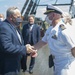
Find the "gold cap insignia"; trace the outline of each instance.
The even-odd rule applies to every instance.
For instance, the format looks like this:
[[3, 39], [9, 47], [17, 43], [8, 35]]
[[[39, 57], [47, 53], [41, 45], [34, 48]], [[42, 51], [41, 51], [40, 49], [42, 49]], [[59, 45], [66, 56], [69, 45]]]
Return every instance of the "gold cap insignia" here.
[[67, 28], [62, 24], [61, 23], [60, 28], [63, 30]]

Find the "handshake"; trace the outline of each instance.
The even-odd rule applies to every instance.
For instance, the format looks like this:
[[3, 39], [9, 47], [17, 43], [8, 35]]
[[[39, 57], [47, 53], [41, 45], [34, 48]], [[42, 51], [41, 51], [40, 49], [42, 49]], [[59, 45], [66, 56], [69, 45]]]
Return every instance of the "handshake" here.
[[35, 47], [33, 46], [32, 46], [29, 44], [26, 45], [27, 53], [29, 53], [32, 57], [36, 57], [37, 55], [37, 50], [33, 48]]

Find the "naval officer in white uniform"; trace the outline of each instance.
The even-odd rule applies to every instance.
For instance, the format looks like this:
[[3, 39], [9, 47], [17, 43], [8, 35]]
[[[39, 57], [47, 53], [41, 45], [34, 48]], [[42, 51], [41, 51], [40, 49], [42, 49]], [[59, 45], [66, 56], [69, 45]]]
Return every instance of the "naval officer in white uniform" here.
[[61, 18], [62, 12], [61, 10], [56, 7], [52, 6], [53, 5], [48, 5], [47, 7], [47, 11], [43, 14], [46, 14], [48, 17], [51, 22], [52, 20], [52, 26], [49, 27], [41, 41], [40, 41], [35, 45], [34, 46], [37, 50], [41, 48], [43, 46], [47, 44], [49, 45], [50, 51], [53, 57], [54, 64], [55, 68], [54, 71], [54, 75], [75, 75], [75, 35], [74, 35], [75, 33], [73, 31], [75, 30], [72, 30], [72, 27], [67, 27], [64, 22], [63, 22]]

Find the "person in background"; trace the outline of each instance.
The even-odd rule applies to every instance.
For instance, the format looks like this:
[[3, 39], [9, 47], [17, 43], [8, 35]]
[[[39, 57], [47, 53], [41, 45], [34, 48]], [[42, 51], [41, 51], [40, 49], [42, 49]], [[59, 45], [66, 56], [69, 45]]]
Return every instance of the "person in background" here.
[[72, 21], [71, 16], [68, 12], [63, 12], [62, 17], [62, 21], [67, 25], [72, 25]]
[[[32, 56], [35, 54], [36, 54], [36, 50], [34, 50], [32, 46], [29, 44], [24, 45], [23, 43], [22, 34], [21, 36], [20, 32], [17, 27], [19, 26], [22, 21], [21, 16], [21, 14], [18, 8], [16, 7], [11, 7], [7, 9], [6, 14], [6, 19], [1, 23], [0, 30], [0, 75], [19, 75], [19, 74], [21, 67], [21, 59], [23, 55], [26, 55], [26, 53], [30, 53], [32, 54]], [[33, 55], [32, 53], [34, 53]]]
[[[38, 22], [38, 24], [40, 28], [40, 35], [42, 38], [44, 34], [44, 30], [42, 26], [43, 23], [42, 22]], [[40, 37], [40, 39], [41, 39], [41, 38]]]
[[0, 21], [1, 23], [4, 19], [4, 15], [2, 14], [0, 14]]
[[45, 13], [44, 14], [48, 16], [49, 20], [53, 21], [52, 22], [52, 26], [49, 27], [46, 32], [43, 38], [38, 43], [34, 45], [34, 48], [38, 50], [43, 46], [47, 44], [49, 45], [50, 51], [52, 55], [54, 63], [54, 75], [75, 75], [75, 34], [74, 32], [75, 28], [73, 31], [72, 27], [73, 26], [71, 26], [67, 28], [65, 23], [63, 22], [61, 17], [62, 17], [63, 12], [59, 9], [56, 7], [52, 5], [48, 5]]
[[[25, 46], [27, 44], [33, 45], [32, 46], [37, 43], [40, 39], [40, 29], [39, 25], [38, 25], [34, 23], [35, 19], [34, 15], [29, 15], [28, 18], [28, 23], [23, 26], [22, 34], [23, 36]], [[27, 56], [29, 55], [30, 55], [31, 59], [29, 67], [29, 73], [32, 74], [33, 73], [33, 69], [35, 64], [35, 57], [33, 57], [29, 54], [27, 53], [27, 54], [26, 58], [24, 55], [24, 58], [22, 60], [22, 67], [23, 71], [26, 71], [27, 69]]]
[[40, 25], [40, 30], [42, 30], [42, 23], [40, 22], [38, 22], [39, 27]]

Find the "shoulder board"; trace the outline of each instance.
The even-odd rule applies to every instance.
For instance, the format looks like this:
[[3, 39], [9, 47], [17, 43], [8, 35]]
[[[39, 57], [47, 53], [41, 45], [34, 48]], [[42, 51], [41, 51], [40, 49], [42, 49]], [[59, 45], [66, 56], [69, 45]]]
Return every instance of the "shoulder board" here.
[[63, 31], [64, 30], [67, 28], [62, 24], [61, 23], [60, 27]]

